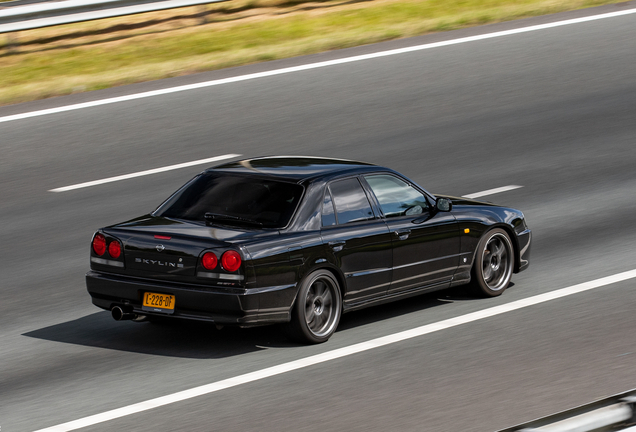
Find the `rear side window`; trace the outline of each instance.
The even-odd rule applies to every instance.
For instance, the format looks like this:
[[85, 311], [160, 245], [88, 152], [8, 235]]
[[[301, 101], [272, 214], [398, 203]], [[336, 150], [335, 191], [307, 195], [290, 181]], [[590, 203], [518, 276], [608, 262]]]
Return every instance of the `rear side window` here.
[[336, 221], [335, 214], [330, 192], [327, 189], [323, 203], [322, 212], [322, 226], [329, 226], [336, 225]]
[[329, 187], [332, 195], [337, 217], [337, 221], [338, 225], [374, 219], [374, 215], [367, 197], [358, 179], [354, 178], [332, 182]]
[[[303, 192], [303, 187], [297, 184], [248, 176], [230, 175], [212, 172], [203, 174], [196, 178], [174, 195], [155, 212], [155, 216], [189, 220], [205, 221], [205, 214], [209, 213], [238, 218], [256, 222], [267, 228], [281, 228], [287, 225], [299, 202]], [[240, 223], [229, 221], [222, 221], [229, 224]]]
[[373, 191], [386, 218], [390, 218], [408, 215], [414, 215], [421, 214], [429, 208], [429, 204], [423, 194], [402, 180], [390, 175], [373, 175], [364, 177]]

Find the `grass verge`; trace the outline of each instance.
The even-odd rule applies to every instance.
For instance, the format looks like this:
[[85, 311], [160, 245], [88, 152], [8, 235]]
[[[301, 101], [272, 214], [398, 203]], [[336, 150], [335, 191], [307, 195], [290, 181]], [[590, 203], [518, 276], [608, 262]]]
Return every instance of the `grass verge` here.
[[616, 2], [607, 0], [335, 0], [312, 1], [292, 0], [233, 0], [208, 6], [208, 24], [199, 25], [201, 8], [187, 8], [21, 32], [13, 36], [19, 43], [18, 47], [8, 48], [9, 37], [0, 48], [0, 105], [15, 103], [228, 67], [313, 53], [400, 38], [601, 5]]

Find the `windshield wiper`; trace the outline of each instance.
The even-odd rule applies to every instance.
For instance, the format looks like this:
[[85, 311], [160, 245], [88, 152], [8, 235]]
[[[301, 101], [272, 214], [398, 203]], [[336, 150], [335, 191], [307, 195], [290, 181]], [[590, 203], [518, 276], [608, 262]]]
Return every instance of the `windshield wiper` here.
[[223, 223], [232, 222], [242, 224], [246, 224], [255, 226], [259, 227], [263, 227], [263, 223], [253, 220], [236, 216], [216, 214], [214, 213], [206, 212], [204, 216], [207, 222], [216, 222]]

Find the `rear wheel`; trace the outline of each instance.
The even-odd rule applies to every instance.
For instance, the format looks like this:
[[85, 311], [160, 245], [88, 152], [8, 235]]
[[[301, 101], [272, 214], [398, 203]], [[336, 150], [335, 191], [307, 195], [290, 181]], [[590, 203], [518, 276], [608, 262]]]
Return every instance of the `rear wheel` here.
[[514, 261], [514, 257], [512, 245], [509, 235], [503, 229], [497, 228], [489, 231], [483, 236], [478, 245], [474, 264], [472, 270], [472, 282], [473, 287], [478, 294], [485, 296], [492, 297], [500, 295], [509, 285], [513, 271]]
[[290, 325], [292, 336], [304, 342], [315, 343], [321, 343], [327, 341], [336, 330], [342, 313], [342, 299], [339, 285], [334, 275], [326, 270], [317, 270], [308, 275], [301, 284], [292, 313], [292, 319]]

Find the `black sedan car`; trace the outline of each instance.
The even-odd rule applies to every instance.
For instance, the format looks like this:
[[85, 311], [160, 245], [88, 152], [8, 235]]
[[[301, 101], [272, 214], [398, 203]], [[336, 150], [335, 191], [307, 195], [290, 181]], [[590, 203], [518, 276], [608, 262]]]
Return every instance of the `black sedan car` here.
[[342, 313], [431, 291], [471, 283], [478, 295], [498, 296], [508, 287], [512, 274], [528, 268], [531, 234], [520, 211], [483, 202], [432, 194], [392, 169], [365, 163], [343, 160], [302, 157], [268, 157], [228, 163], [206, 170], [188, 182], [150, 214], [98, 230], [93, 236], [90, 254], [91, 269], [86, 276], [87, 288], [96, 306], [111, 311], [114, 319], [155, 320], [169, 317], [211, 321], [221, 325], [250, 326], [285, 322], [293, 336], [309, 343], [325, 342], [336, 330]]

